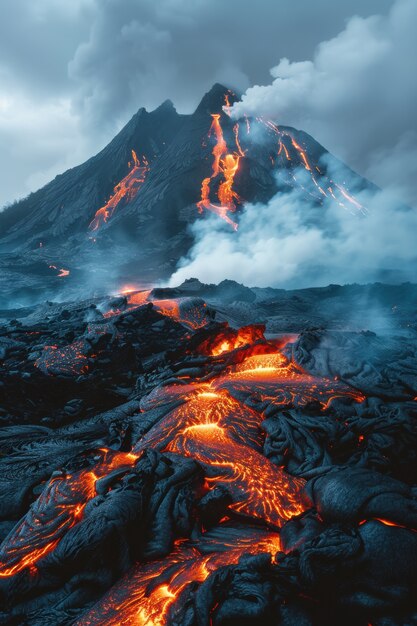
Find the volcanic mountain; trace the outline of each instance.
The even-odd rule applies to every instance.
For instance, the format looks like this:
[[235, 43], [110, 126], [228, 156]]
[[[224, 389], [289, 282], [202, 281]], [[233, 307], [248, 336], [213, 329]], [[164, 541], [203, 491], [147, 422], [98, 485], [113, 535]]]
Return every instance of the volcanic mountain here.
[[[169, 102], [150, 114], [142, 109], [99, 155], [66, 173], [1, 215], [0, 291], [30, 305], [0, 312], [0, 625], [6, 626], [387, 626], [417, 624], [417, 285], [339, 285], [290, 291], [244, 286], [228, 279], [215, 286], [191, 278], [176, 286], [118, 290], [117, 296], [91, 293], [129, 279], [153, 281], [167, 277], [193, 241], [188, 225], [211, 216], [234, 236], [245, 201], [266, 202], [276, 191], [295, 188], [308, 220], [319, 220], [326, 210], [367, 212], [356, 192], [369, 184], [340, 164], [308, 135], [261, 118], [232, 120], [227, 107], [237, 96], [218, 84], [205, 96], [193, 116], [178, 115]], [[66, 301], [32, 303], [49, 293]]]
[[[47, 295], [56, 295], [65, 286], [66, 294], [77, 295], [113, 288], [139, 277], [145, 285], [169, 277], [181, 257], [188, 252], [193, 242], [188, 225], [213, 213], [227, 222], [227, 227], [238, 228], [240, 210], [245, 202], [266, 202], [279, 190], [297, 187], [309, 202], [320, 206], [326, 197], [334, 201], [336, 209], [362, 213], [365, 209], [355, 197], [357, 191], [369, 188], [370, 184], [339, 162], [309, 135], [293, 128], [278, 126], [275, 121], [259, 118], [230, 119], [227, 107], [240, 97], [222, 85], [215, 84], [191, 115], [179, 114], [168, 99], [151, 113], [141, 108], [111, 142], [94, 157], [58, 176], [44, 187], [0, 213], [0, 287], [4, 299], [0, 306], [9, 306], [12, 295], [14, 303], [43, 299]], [[338, 172], [338, 179], [333, 181], [334, 171]]]

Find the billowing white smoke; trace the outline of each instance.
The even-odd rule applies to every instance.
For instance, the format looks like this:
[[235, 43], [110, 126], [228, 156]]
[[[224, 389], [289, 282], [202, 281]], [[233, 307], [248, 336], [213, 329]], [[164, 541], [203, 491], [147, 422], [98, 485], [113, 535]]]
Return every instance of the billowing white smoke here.
[[170, 285], [177, 285], [187, 278], [195, 277], [204, 282], [218, 282], [224, 279], [233, 279], [250, 286], [272, 286], [293, 288], [357, 282], [364, 283], [379, 280], [415, 280], [417, 211], [398, 204], [397, 196], [389, 191], [366, 191], [355, 196], [368, 210], [365, 214], [352, 212], [341, 207], [331, 199], [326, 199], [321, 207], [309, 202], [303, 192], [296, 189], [288, 193], [279, 193], [267, 204], [250, 204], [244, 207], [237, 233], [215, 215], [198, 221], [192, 226], [196, 242], [187, 258], [182, 259], [171, 280]]
[[[217, 282], [226, 278], [238, 280], [248, 285], [294, 287], [380, 280], [407, 279], [415, 281], [417, 209], [408, 209], [402, 203], [417, 206], [417, 178], [414, 173], [417, 157], [416, 107], [417, 103], [417, 38], [414, 33], [417, 20], [417, 0], [395, 0], [388, 16], [376, 15], [368, 18], [352, 17], [339, 35], [319, 45], [312, 60], [292, 63], [284, 58], [271, 71], [274, 81], [269, 85], [251, 87], [231, 109], [231, 117], [263, 116], [281, 124], [301, 128], [359, 172], [383, 187], [384, 191], [363, 192], [356, 196], [369, 212], [365, 215], [353, 215], [327, 198], [321, 208], [305, 199], [306, 195], [296, 190], [290, 193], [279, 193], [266, 205], [246, 205], [241, 217], [238, 233], [230, 232], [219, 219], [199, 220], [193, 227], [196, 242], [188, 257], [181, 261], [170, 283], [177, 284], [187, 277], [196, 277], [206, 282]], [[335, 181], [346, 180], [346, 171], [330, 172]]]
[[284, 57], [271, 71], [273, 82], [267, 86], [252, 86], [232, 108], [232, 116], [262, 115], [284, 125], [294, 126], [308, 132], [331, 152], [380, 186], [394, 188], [400, 201], [417, 206], [417, 178], [414, 174], [417, 156], [417, 39], [416, 35], [417, 13], [417, 0], [395, 0], [388, 16], [376, 15], [366, 18], [354, 17], [349, 20], [344, 30], [331, 40], [323, 41], [317, 48], [313, 59], [301, 62], [291, 62]]

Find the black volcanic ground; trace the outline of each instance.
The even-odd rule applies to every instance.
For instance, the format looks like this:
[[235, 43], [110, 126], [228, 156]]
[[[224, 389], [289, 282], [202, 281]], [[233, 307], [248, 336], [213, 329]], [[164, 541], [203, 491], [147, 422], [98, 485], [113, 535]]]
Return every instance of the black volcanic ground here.
[[239, 625], [400, 626], [416, 623], [417, 543], [416, 455], [417, 389], [416, 286], [357, 285], [293, 291], [248, 288], [228, 280], [217, 286], [188, 281], [178, 288], [27, 308], [0, 327], [0, 495], [0, 624], [34, 626], [112, 624], [219, 626]]
[[[371, 185], [339, 163], [307, 134], [257, 118], [232, 121], [221, 108], [237, 96], [216, 84], [192, 115], [179, 115], [168, 100], [152, 113], [141, 109], [101, 153], [67, 172], [0, 215], [0, 625], [55, 626], [411, 626], [417, 623], [417, 286], [411, 283], [333, 286], [294, 290], [250, 288], [228, 280], [209, 286], [191, 278], [176, 288], [161, 287], [193, 243], [188, 225], [214, 211], [237, 225], [244, 201], [267, 201], [280, 189], [297, 189], [319, 215], [324, 196], [339, 210], [362, 211], [353, 194]], [[130, 282], [151, 287], [142, 290], [120, 289]], [[331, 179], [331, 169], [337, 169], [343, 181]]]

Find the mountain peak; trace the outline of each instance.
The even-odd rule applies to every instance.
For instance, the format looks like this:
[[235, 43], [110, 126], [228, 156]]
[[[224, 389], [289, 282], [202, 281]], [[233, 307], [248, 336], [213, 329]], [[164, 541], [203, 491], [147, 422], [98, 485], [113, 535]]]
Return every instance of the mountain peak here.
[[152, 111], [152, 113], [161, 112], [166, 112], [170, 111], [177, 112], [173, 103], [170, 99], [166, 99], [166, 100], [162, 102], [159, 106]]
[[240, 96], [231, 89], [219, 83], [215, 83], [208, 92], [204, 95], [197, 108], [195, 113], [201, 113], [205, 114], [210, 113], [221, 113], [224, 105], [228, 103], [232, 104], [240, 99]]

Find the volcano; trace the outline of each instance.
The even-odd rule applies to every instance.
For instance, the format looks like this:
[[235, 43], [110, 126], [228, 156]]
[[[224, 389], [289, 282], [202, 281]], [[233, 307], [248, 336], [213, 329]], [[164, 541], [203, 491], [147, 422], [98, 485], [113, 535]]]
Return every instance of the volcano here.
[[[217, 83], [204, 97], [192, 115], [179, 115], [169, 100], [150, 113], [141, 108], [114, 139], [98, 154], [81, 165], [67, 171], [38, 191], [0, 213], [0, 257], [2, 306], [53, 297], [65, 288], [65, 293], [87, 295], [95, 289], [108, 290], [137, 278], [139, 272], [144, 286], [169, 278], [180, 258], [188, 252], [193, 242], [188, 226], [214, 213], [232, 228], [238, 228], [239, 214], [245, 202], [267, 202], [278, 190], [299, 189], [309, 203], [321, 204], [326, 198], [334, 201], [335, 209], [359, 213], [366, 210], [355, 197], [355, 193], [373, 185], [341, 164], [310, 136], [293, 128], [278, 126], [275, 121], [258, 118], [230, 119], [227, 108], [239, 98], [237, 94]], [[338, 171], [338, 180], [333, 180], [330, 171]]]
[[15, 626], [401, 626], [417, 624], [417, 285], [330, 285], [326, 287], [294, 290], [248, 287], [227, 279], [217, 286], [190, 279], [175, 287], [146, 285], [167, 278], [193, 243], [188, 225], [210, 218], [235, 234], [245, 202], [266, 202], [279, 190], [295, 189], [318, 214], [324, 201], [358, 216], [366, 211], [357, 194], [372, 185], [349, 170], [306, 134], [261, 118], [232, 119], [227, 112], [238, 95], [216, 84], [191, 115], [179, 115], [169, 101], [150, 113], [142, 109], [101, 153], [61, 176], [0, 215], [2, 254], [0, 284], [6, 309], [0, 311], [0, 626]]

